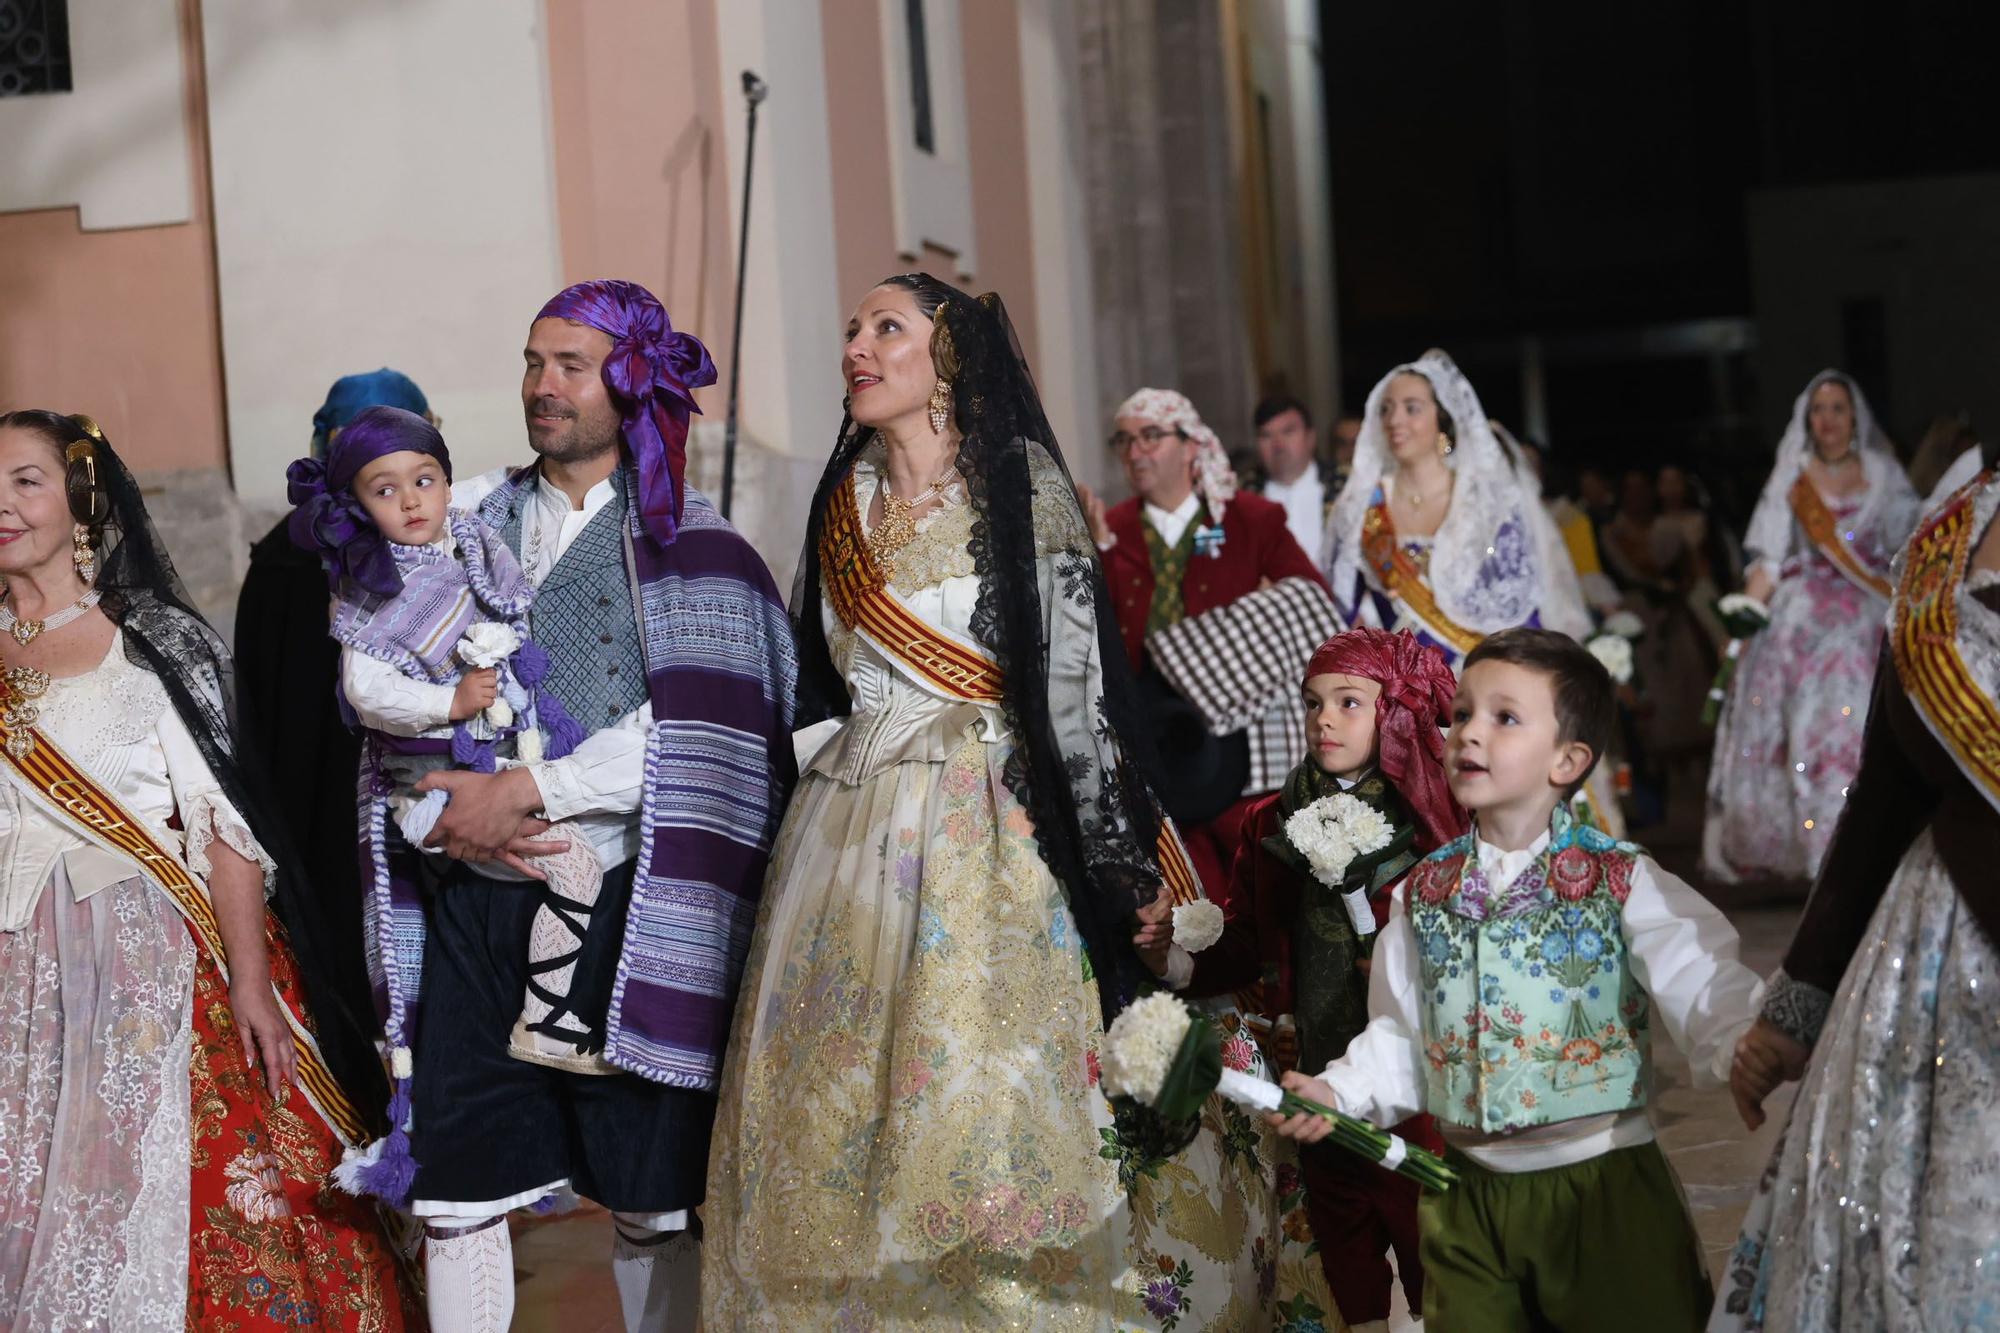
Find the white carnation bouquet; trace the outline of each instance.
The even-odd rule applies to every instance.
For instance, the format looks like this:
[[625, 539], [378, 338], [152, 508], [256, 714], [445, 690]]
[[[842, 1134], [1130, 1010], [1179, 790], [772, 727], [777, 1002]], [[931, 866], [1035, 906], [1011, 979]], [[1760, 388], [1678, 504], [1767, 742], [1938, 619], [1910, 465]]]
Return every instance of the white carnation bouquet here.
[[1225, 927], [1225, 914], [1218, 905], [1206, 899], [1198, 899], [1188, 903], [1177, 905], [1172, 912], [1173, 942], [1191, 954], [1207, 949], [1220, 939]]
[[1198, 1114], [1205, 1099], [1214, 1092], [1255, 1111], [1314, 1114], [1327, 1120], [1334, 1126], [1329, 1141], [1437, 1192], [1450, 1188], [1457, 1176], [1440, 1158], [1362, 1120], [1302, 1098], [1271, 1083], [1223, 1065], [1219, 1030], [1171, 994], [1158, 993], [1139, 999], [1120, 1014], [1106, 1034], [1102, 1066], [1102, 1086], [1107, 1096], [1139, 1102], [1170, 1121], [1184, 1121]]
[[1763, 602], [1744, 593], [1733, 593], [1720, 598], [1715, 605], [1715, 611], [1731, 635], [1717, 672], [1708, 691], [1701, 718], [1703, 726], [1715, 726], [1735, 673], [1745, 640], [1768, 626], [1770, 619], [1770, 608]]
[[1634, 673], [1635, 660], [1631, 639], [1615, 633], [1605, 633], [1592, 637], [1585, 645], [1588, 651], [1603, 665], [1615, 683], [1622, 685], [1630, 683]]
[[[1315, 878], [1332, 889], [1340, 890], [1354, 862], [1387, 848], [1394, 838], [1394, 827], [1380, 811], [1358, 798], [1343, 792], [1320, 798], [1294, 812], [1283, 824], [1284, 836], [1307, 861]], [[1374, 932], [1376, 925], [1365, 884], [1341, 895], [1356, 932], [1364, 937]]]

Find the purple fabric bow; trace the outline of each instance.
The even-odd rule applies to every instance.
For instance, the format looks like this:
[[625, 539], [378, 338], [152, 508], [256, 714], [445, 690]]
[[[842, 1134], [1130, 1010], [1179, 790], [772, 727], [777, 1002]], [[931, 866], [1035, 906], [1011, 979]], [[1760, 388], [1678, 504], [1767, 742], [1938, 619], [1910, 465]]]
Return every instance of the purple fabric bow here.
[[561, 318], [593, 327], [613, 338], [613, 348], [603, 364], [602, 377], [621, 411], [623, 436], [638, 473], [638, 506], [646, 531], [664, 547], [674, 541], [682, 511], [689, 414], [699, 411], [692, 390], [715, 383], [717, 373], [706, 347], [694, 336], [674, 331], [662, 303], [642, 286], [624, 280], [594, 280], [570, 286], [547, 303], [535, 318]]
[[347, 578], [366, 591], [382, 598], [396, 595], [403, 585], [388, 543], [351, 489], [356, 476], [367, 463], [395, 452], [421, 452], [438, 459], [448, 481], [452, 475], [449, 454], [437, 429], [426, 418], [399, 408], [376, 405], [357, 414], [328, 444], [324, 459], [308, 457], [295, 460], [287, 469], [288, 499], [294, 508], [288, 520], [288, 533], [295, 546], [320, 554], [332, 588]]

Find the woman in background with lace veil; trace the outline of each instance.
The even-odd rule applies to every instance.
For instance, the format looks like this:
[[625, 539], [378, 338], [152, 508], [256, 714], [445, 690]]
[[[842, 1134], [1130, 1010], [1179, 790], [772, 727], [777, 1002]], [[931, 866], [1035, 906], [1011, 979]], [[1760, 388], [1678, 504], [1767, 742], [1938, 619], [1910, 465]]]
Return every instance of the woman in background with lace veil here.
[[[329, 1174], [343, 1147], [367, 1132], [354, 1105], [378, 1105], [381, 1073], [346, 1001], [363, 979], [314, 951], [318, 911], [236, 761], [226, 713], [230, 668], [219, 638], [191, 609], [124, 466], [89, 419], [23, 410], [0, 416], [0, 630], [0, 1040], [0, 1322], [18, 1330], [123, 1327], [400, 1329], [408, 1308], [397, 1268], [369, 1206], [332, 1191]], [[268, 897], [302, 936], [296, 953], [266, 906]], [[307, 991], [325, 1027], [308, 1018]]]
[[800, 642], [800, 782], [775, 845], [721, 1089], [705, 1209], [704, 1322], [709, 1330], [822, 1328], [1108, 1330], [1175, 1316], [1190, 1300], [1172, 1272], [1135, 1272], [1111, 1112], [1097, 1084], [1097, 1054], [1107, 1020], [1134, 997], [1145, 973], [1131, 942], [1137, 913], [1155, 908], [1164, 881], [1198, 893], [1179, 841], [1162, 819], [1134, 757], [1143, 737], [1093, 541], [1003, 310], [920, 273], [890, 278], [864, 296], [847, 328], [843, 362], [849, 412], [815, 496], [792, 609]]
[[1890, 593], [1890, 563], [1916, 523], [1920, 500], [1852, 378], [1828, 369], [1815, 375], [1798, 397], [1744, 542], [1749, 566], [1744, 592], [1769, 608], [1770, 624], [1747, 639], [1717, 725], [1708, 788], [1703, 860], [1705, 874], [1725, 883], [1751, 879], [1808, 880], [1816, 874], [1860, 760], [1870, 689]]
[[[1487, 635], [1517, 626], [1543, 627], [1583, 640], [1593, 627], [1573, 562], [1540, 497], [1539, 479], [1503, 449], [1469, 380], [1445, 352], [1432, 348], [1415, 361], [1392, 369], [1370, 392], [1348, 482], [1335, 502], [1322, 563], [1348, 624], [1409, 631], [1444, 653], [1453, 670]], [[1600, 764], [1585, 790], [1595, 820], [1614, 833], [1622, 833], [1623, 820], [1610, 790], [1608, 767]]]

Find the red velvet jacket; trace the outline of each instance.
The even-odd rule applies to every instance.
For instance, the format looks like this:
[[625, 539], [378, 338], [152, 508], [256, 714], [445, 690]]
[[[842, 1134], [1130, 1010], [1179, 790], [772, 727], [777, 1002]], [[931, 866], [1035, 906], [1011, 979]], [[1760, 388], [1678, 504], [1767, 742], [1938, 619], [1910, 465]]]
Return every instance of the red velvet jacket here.
[[[1226, 898], [1220, 902], [1226, 917], [1224, 933], [1217, 942], [1194, 956], [1195, 969], [1186, 993], [1199, 997], [1241, 992], [1264, 978], [1267, 968], [1275, 973], [1275, 985], [1267, 982], [1264, 995], [1268, 1018], [1293, 1010], [1292, 942], [1301, 893], [1313, 886], [1262, 847], [1264, 840], [1280, 831], [1282, 792], [1261, 798], [1251, 807], [1244, 822], [1242, 841], [1232, 866]], [[1400, 887], [1400, 879], [1373, 902], [1378, 928], [1386, 924], [1390, 898]]]
[[[1213, 556], [1195, 554], [1189, 561], [1181, 582], [1185, 614], [1191, 617], [1222, 607], [1256, 590], [1264, 579], [1274, 583], [1287, 577], [1307, 577], [1326, 587], [1324, 576], [1288, 530], [1284, 507], [1254, 494], [1239, 492], [1224, 508], [1222, 548]], [[1156, 583], [1144, 531], [1141, 501], [1135, 496], [1107, 510], [1106, 521], [1117, 540], [1103, 555], [1106, 576], [1123, 642], [1135, 669], [1143, 664], [1145, 631]], [[1207, 523], [1205, 505], [1193, 522]]]

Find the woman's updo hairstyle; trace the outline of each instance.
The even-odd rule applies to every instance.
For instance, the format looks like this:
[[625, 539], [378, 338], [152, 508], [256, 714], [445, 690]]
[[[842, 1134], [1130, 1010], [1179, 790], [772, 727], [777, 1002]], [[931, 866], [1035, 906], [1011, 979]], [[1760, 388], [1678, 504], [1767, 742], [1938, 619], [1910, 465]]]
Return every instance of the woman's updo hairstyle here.
[[52, 446], [63, 464], [66, 497], [73, 520], [89, 529], [93, 543], [111, 514], [110, 498], [98, 473], [96, 447], [106, 441], [95, 420], [83, 414], [67, 415], [41, 409], [22, 409], [0, 415], [0, 429], [22, 429], [38, 434]]
[[940, 379], [956, 381], [959, 369], [959, 358], [945, 321], [938, 318], [940, 311], [951, 296], [958, 294], [954, 288], [925, 272], [910, 272], [885, 278], [878, 286], [894, 287], [911, 293], [920, 311], [933, 322], [930, 350], [934, 368]]

